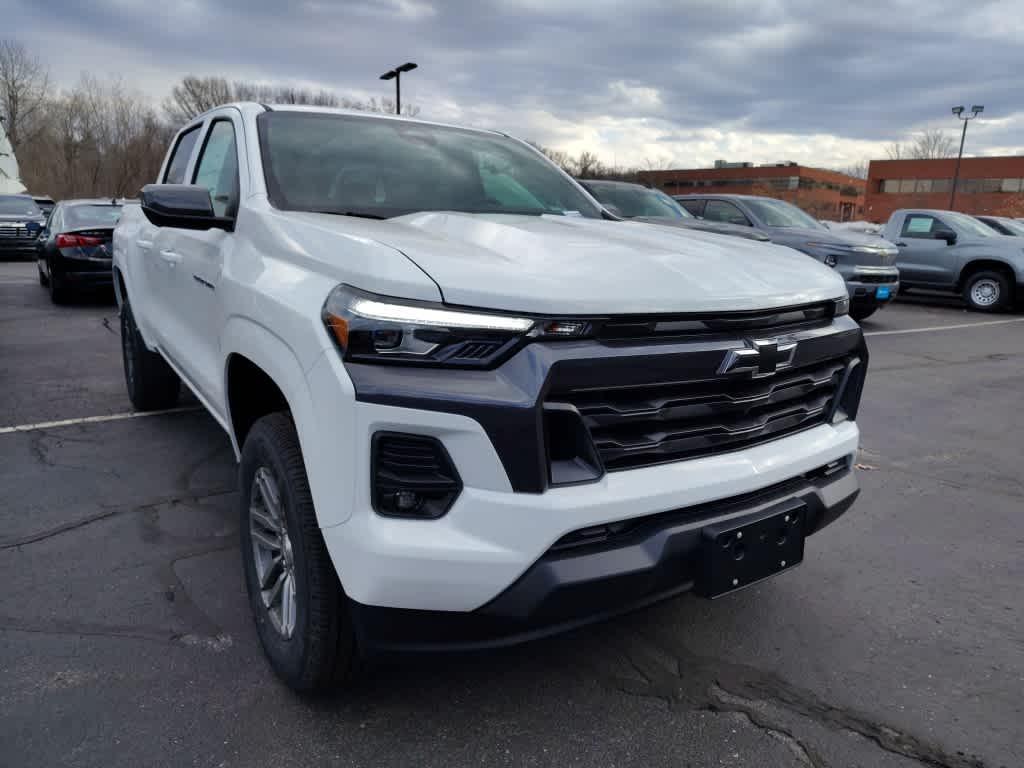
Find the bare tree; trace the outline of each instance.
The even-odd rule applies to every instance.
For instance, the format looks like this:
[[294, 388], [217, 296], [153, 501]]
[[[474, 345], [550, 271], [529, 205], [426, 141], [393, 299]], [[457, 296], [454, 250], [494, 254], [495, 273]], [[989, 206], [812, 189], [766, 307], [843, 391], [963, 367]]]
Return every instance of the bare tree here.
[[927, 129], [915, 138], [911, 151], [911, 157], [915, 159], [929, 159], [950, 157], [955, 154], [955, 145], [953, 139], [941, 129]]
[[857, 179], [868, 179], [869, 163], [867, 160], [861, 160], [840, 170], [839, 172]]
[[597, 155], [589, 150], [584, 150], [572, 162], [576, 175], [580, 178], [591, 178], [601, 173], [602, 165]]
[[956, 147], [954, 140], [950, 136], [940, 129], [927, 129], [918, 134], [911, 142], [904, 144], [893, 142], [886, 147], [886, 153], [889, 159], [934, 159], [954, 156]]
[[215, 107], [233, 101], [233, 89], [226, 79], [219, 77], [198, 77], [190, 75], [183, 78], [181, 82], [173, 87], [171, 93], [164, 102], [163, 107], [167, 120], [174, 125], [180, 125], [190, 120], [197, 115]]
[[39, 116], [49, 96], [50, 90], [49, 73], [36, 56], [30, 54], [20, 42], [0, 38], [0, 116], [5, 120], [5, 130], [12, 147], [16, 150], [38, 130], [41, 123]]

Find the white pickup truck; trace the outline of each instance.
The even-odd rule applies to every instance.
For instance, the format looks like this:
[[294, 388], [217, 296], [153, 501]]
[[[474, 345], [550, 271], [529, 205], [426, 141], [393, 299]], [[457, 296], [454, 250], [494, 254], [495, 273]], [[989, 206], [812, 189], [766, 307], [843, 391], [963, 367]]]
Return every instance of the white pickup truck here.
[[296, 690], [323, 688], [348, 678], [358, 660], [384, 652], [487, 647], [521, 641], [627, 611], [692, 588], [714, 598], [791, 568], [804, 557], [804, 540], [848, 509], [859, 491], [852, 461], [859, 442], [856, 416], [868, 358], [860, 327], [848, 316], [847, 288], [835, 272], [786, 247], [615, 219], [577, 184], [528, 145], [499, 133], [340, 110], [237, 104], [212, 110], [187, 124], [175, 137], [159, 177], [123, 215], [114, 234], [114, 267], [128, 392], [139, 410], [173, 406], [183, 380], [230, 436], [239, 461], [239, 508], [245, 575], [259, 637], [275, 671]]

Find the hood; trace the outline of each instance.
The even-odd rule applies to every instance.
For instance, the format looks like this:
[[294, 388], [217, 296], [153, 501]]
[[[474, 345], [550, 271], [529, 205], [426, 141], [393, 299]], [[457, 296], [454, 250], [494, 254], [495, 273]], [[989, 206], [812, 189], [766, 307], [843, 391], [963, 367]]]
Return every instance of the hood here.
[[897, 250], [894, 244], [879, 236], [855, 232], [796, 227], [775, 227], [764, 229], [773, 242], [787, 244], [813, 242], [852, 246], [868, 246], [881, 250]]
[[[833, 245], [845, 248], [859, 247], [872, 249], [868, 251], [847, 252], [840, 249], [841, 261], [854, 263], [860, 266], [891, 267], [895, 265], [899, 250], [893, 243], [879, 236], [861, 233], [823, 229], [795, 227], [769, 228], [764, 231], [771, 237], [772, 242], [792, 247], [822, 259], [828, 251], [828, 246]], [[825, 246], [816, 248], [807, 244], [815, 243]]]
[[725, 234], [762, 242], [767, 242], [771, 239], [760, 231], [751, 227], [721, 222], [714, 222], [693, 218], [682, 219], [663, 217], [632, 217], [630, 221], [636, 221], [688, 229]]
[[[281, 214], [295, 223], [337, 228], [339, 234], [376, 241], [402, 252], [439, 285], [445, 302], [458, 305], [542, 314], [609, 314], [754, 310], [796, 305], [846, 296], [845, 284], [835, 272], [790, 249], [768, 244], [636, 222], [610, 221], [569, 216], [533, 216], [448, 213], [420, 213], [379, 221], [311, 213]], [[356, 285], [372, 292], [375, 285]]]

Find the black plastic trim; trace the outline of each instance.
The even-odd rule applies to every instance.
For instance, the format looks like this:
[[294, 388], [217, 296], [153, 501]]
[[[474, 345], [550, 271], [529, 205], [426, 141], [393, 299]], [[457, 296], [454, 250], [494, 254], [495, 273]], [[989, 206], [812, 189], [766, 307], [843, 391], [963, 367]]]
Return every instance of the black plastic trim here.
[[562, 632], [626, 613], [693, 589], [701, 563], [701, 539], [704, 528], [723, 522], [739, 522], [801, 504], [805, 510], [805, 535], [815, 534], [851, 507], [859, 493], [856, 476], [846, 460], [839, 469], [809, 473], [760, 492], [642, 518], [629, 534], [596, 546], [568, 550], [550, 549], [497, 597], [473, 612], [452, 612], [376, 607], [350, 601], [360, 649], [368, 656], [391, 653], [475, 650], [513, 645]]

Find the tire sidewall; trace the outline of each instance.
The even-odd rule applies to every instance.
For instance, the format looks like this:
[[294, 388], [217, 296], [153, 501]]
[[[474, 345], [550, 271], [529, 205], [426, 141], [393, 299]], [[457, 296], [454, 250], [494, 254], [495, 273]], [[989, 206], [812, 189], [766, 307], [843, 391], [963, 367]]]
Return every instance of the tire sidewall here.
[[[1005, 276], [997, 272], [983, 271], [971, 275], [964, 287], [963, 296], [966, 303], [972, 310], [982, 312], [999, 312], [1009, 304], [1010, 298], [1009, 292], [1010, 288], [1009, 282]], [[982, 280], [992, 280], [998, 284], [1000, 293], [997, 301], [990, 305], [980, 305], [975, 303], [972, 296], [972, 290], [975, 284]]]
[[[295, 508], [297, 494], [269, 431], [256, 424], [245, 441], [239, 471], [240, 519], [240, 542], [247, 592], [258, 635], [265, 652], [277, 673], [287, 681], [297, 680], [303, 676], [306, 665], [305, 657], [309, 628], [309, 560], [302, 527]], [[292, 549], [295, 581], [296, 621], [291, 637], [286, 639], [280, 635], [271, 622], [261, 597], [256, 571], [249, 524], [249, 507], [254, 476], [260, 466], [266, 467], [273, 475], [277, 483]]]

